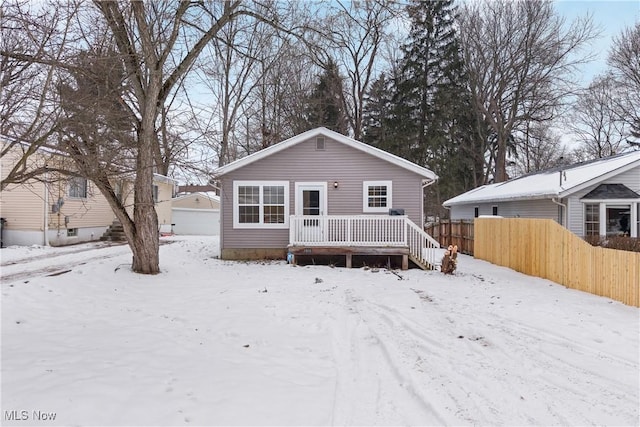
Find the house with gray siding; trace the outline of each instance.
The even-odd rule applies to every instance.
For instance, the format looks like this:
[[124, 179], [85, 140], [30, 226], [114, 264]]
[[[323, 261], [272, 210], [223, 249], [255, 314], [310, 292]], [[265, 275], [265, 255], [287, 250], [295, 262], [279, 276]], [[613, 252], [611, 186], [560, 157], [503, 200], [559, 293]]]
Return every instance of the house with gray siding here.
[[452, 220], [472, 219], [481, 215], [492, 215], [504, 217], [543, 218], [553, 219], [580, 237], [595, 236], [627, 235], [633, 237], [640, 237], [640, 151], [636, 151], [530, 174], [504, 182], [482, 186], [445, 201], [443, 205], [450, 210], [450, 216]]
[[221, 255], [223, 259], [291, 258], [303, 254], [345, 254], [348, 267], [353, 254], [402, 255], [405, 268], [409, 259], [423, 268], [435, 265], [432, 248], [438, 244], [416, 224], [423, 224], [423, 193], [425, 187], [434, 183], [438, 178], [432, 171], [384, 151], [322, 127], [308, 131], [219, 168], [214, 175], [220, 184], [221, 238]]

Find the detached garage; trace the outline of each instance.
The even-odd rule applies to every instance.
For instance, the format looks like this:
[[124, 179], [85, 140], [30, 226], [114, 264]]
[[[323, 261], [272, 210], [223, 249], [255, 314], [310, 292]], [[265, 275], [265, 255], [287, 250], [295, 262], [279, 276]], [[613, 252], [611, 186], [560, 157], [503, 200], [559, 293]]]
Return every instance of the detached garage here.
[[220, 201], [218, 196], [214, 194], [204, 193], [191, 193], [174, 198], [172, 202], [172, 215], [173, 233], [177, 235], [220, 235]]

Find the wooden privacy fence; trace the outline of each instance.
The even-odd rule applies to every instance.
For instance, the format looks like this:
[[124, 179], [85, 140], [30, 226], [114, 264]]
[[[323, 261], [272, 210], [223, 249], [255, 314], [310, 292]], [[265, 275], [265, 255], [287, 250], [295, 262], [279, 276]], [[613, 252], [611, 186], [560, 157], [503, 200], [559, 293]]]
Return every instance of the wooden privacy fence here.
[[544, 219], [517, 219], [479, 218], [475, 221], [475, 257], [530, 275], [545, 278], [574, 289], [610, 298], [631, 306], [640, 307], [640, 253], [623, 251], [592, 246], [552, 220]]
[[441, 246], [446, 248], [450, 245], [458, 245], [459, 252], [470, 255], [474, 255], [474, 223], [470, 220], [442, 220], [438, 223], [432, 224], [425, 227], [425, 231], [441, 244]]

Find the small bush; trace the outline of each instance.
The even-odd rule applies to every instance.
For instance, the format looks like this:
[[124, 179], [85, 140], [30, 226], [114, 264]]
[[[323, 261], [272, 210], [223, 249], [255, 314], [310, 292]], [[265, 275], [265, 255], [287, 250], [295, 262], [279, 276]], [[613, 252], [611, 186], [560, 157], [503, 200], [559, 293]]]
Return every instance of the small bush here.
[[622, 250], [626, 251], [635, 252], [640, 252], [640, 238], [633, 238], [626, 236], [611, 236], [604, 238], [599, 237], [601, 236], [588, 236], [584, 239], [593, 246], [597, 246], [612, 249]]

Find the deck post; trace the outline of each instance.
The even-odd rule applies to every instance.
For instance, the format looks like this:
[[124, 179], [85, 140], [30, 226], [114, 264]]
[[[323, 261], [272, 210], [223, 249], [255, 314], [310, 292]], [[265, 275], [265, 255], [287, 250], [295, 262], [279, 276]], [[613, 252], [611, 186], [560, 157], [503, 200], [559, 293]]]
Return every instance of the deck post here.
[[296, 234], [295, 229], [297, 226], [296, 216], [292, 215], [290, 216], [289, 233], [289, 244], [293, 244], [294, 242], [294, 238]]
[[402, 265], [401, 269], [403, 270], [407, 270], [408, 268], [408, 255], [404, 254], [403, 256], [402, 254]]
[[346, 256], [346, 268], [352, 268], [352, 255], [351, 253], [347, 253]]
[[403, 234], [403, 239], [404, 245], [407, 245], [407, 240], [408, 235], [407, 231], [408, 225], [407, 221], [409, 217], [405, 216], [403, 222], [402, 232]]

